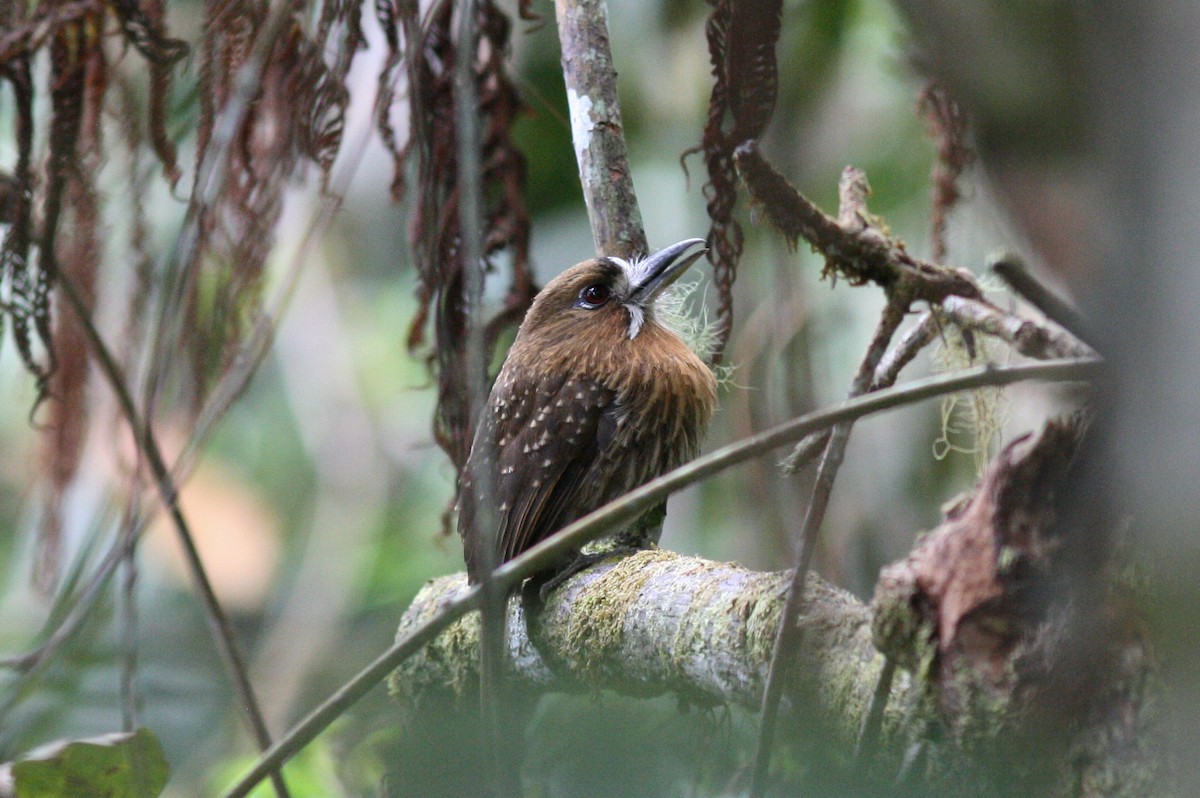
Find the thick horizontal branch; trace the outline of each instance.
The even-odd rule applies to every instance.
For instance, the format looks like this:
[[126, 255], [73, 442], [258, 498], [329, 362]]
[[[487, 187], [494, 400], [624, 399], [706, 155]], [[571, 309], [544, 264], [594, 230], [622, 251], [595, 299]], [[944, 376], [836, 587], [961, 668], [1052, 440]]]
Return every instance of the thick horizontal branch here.
[[[1039, 435], [1022, 437], [1001, 452], [970, 497], [949, 508], [940, 526], [921, 537], [908, 557], [884, 569], [870, 607], [812, 575], [807, 580], [805, 604], [794, 628], [805, 632], [784, 687], [780, 731], [801, 742], [819, 737], [835, 751], [850, 751], [884, 664], [883, 649], [901, 669], [884, 712], [880, 744], [869, 763], [845, 766], [882, 775], [891, 787], [900, 748], [919, 738], [925, 749], [921, 778], [932, 794], [1012, 795], [1017, 784], [1029, 795], [1076, 796], [1078, 783], [1107, 785], [1086, 795], [1143, 795], [1158, 755], [1146, 738], [1148, 651], [1119, 589], [1094, 591], [1085, 602], [1064, 567], [1077, 557], [1055, 508], [1079, 446], [1079, 424], [1053, 421]], [[517, 598], [509, 604], [509, 675], [532, 692], [612, 690], [635, 697], [672, 691], [692, 705], [734, 704], [753, 709], [764, 691], [772, 642], [792, 572], [762, 572], [653, 549], [597, 566], [568, 580], [533, 619], [532, 642]], [[460, 734], [476, 725], [479, 624], [474, 615], [461, 618], [398, 669], [390, 681], [405, 728], [418, 737], [442, 714], [472, 720], [451, 725]], [[460, 573], [432, 581], [418, 595], [400, 623], [401, 640], [419, 633], [448, 606], [463, 603], [472, 592]], [[473, 751], [439, 752], [439, 756], [470, 760]]]
[[[520, 682], [545, 690], [573, 691], [604, 688], [642, 697], [671, 691], [703, 704], [730, 703], [757, 710], [791, 572], [754, 572], [735, 564], [719, 563], [662, 550], [644, 551], [585, 571], [554, 592], [534, 623], [532, 645], [519, 599], [511, 601], [509, 616], [510, 673]], [[805, 610], [798, 623], [807, 633], [785, 692], [792, 707], [816, 707], [846, 744], [852, 746], [884, 659], [872, 646], [870, 611], [856, 598], [810, 575]], [[398, 669], [390, 682], [394, 693], [409, 700], [440, 688], [454, 693], [468, 712], [477, 705], [478, 614], [463, 618]], [[398, 633], [401, 638], [468, 590], [464, 575], [458, 574], [430, 581], [406, 611]]]

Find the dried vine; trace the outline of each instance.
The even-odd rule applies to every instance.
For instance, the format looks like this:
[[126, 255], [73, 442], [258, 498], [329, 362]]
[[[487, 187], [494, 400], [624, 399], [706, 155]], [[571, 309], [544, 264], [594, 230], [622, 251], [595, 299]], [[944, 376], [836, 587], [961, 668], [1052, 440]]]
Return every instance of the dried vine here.
[[740, 223], [733, 217], [738, 197], [738, 181], [733, 152], [744, 141], [761, 138], [773, 114], [778, 88], [778, 75], [774, 49], [780, 33], [782, 3], [777, 0], [767, 2], [739, 3], [729, 0], [713, 0], [714, 8], [705, 26], [713, 78], [708, 114], [701, 146], [708, 175], [704, 191], [711, 224], [707, 239], [718, 299], [716, 326], [717, 341], [712, 356], [713, 362], [719, 362], [732, 327], [733, 285], [743, 246], [743, 233]]
[[936, 262], [944, 260], [948, 251], [946, 237], [949, 214], [961, 197], [958, 181], [964, 171], [974, 162], [975, 154], [967, 140], [968, 122], [965, 112], [943, 84], [933, 81], [925, 86], [918, 99], [918, 108], [925, 120], [936, 147], [936, 157], [931, 176], [933, 198], [931, 212], [931, 255]]
[[[43, 269], [51, 279], [61, 274], [77, 288], [90, 310], [97, 284], [100, 256], [98, 196], [94, 178], [102, 158], [100, 115], [107, 89], [107, 64], [97, 36], [85, 33], [86, 27], [63, 31], [63, 36], [73, 39], [62, 67], [62, 82], [52, 94], [51, 147], [57, 149], [56, 162], [52, 164], [41, 246]], [[87, 426], [88, 413], [85, 392], [89, 361], [85, 335], [77, 319], [59, 314], [53, 321], [48, 361], [55, 367], [46, 380], [48, 410], [42, 459], [49, 487], [39, 536], [38, 583], [48, 593], [58, 580], [62, 520], [59, 510], [65, 492], [79, 468]]]
[[[411, 351], [424, 352], [437, 381], [438, 399], [433, 436], [458, 469], [466, 460], [474, 427], [468, 403], [467, 313], [464, 290], [465, 268], [494, 269], [493, 259], [504, 250], [512, 256], [511, 284], [502, 308], [488, 324], [489, 350], [503, 328], [520, 320], [536, 292], [529, 263], [529, 217], [524, 200], [526, 161], [511, 139], [511, 129], [523, 107], [506, 65], [511, 27], [508, 17], [492, 2], [477, 3], [475, 27], [479, 33], [478, 60], [474, 69], [482, 128], [481, 155], [484, 205], [483, 264], [465, 264], [460, 250], [456, 152], [454, 71], [457, 55], [452, 34], [454, 4], [445, 0], [434, 4], [422, 22], [416, 4], [377, 3], [376, 11], [390, 47], [376, 108], [378, 131], [395, 157], [394, 197], [400, 198], [409, 193], [405, 173], [410, 161], [415, 162], [416, 183], [409, 223], [413, 254], [419, 277], [419, 309], [409, 329], [408, 344]], [[400, 147], [388, 116], [394, 93], [390, 71], [399, 67], [401, 39], [408, 43], [405, 54], [411, 124], [410, 139]], [[431, 327], [434, 340], [426, 340]]]

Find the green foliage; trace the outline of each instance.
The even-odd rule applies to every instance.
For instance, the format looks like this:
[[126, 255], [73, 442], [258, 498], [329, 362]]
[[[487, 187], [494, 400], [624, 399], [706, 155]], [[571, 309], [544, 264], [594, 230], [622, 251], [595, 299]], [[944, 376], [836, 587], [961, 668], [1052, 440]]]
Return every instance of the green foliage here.
[[[334, 752], [320, 740], [307, 747], [288, 763], [283, 772], [289, 794], [294, 798], [326, 798], [346, 794], [339, 786], [339, 780], [336, 771], [338, 765]], [[212, 781], [208, 794], [218, 795], [231, 783], [254, 764], [255, 757], [240, 757], [221, 765]], [[271, 798], [276, 794], [270, 782], [265, 780], [250, 792], [250, 798]]]
[[167, 782], [169, 770], [161, 745], [153, 733], [144, 728], [132, 733], [119, 733], [93, 738], [55, 743], [33, 752], [10, 765], [15, 795], [25, 798], [153, 798], [161, 793]]

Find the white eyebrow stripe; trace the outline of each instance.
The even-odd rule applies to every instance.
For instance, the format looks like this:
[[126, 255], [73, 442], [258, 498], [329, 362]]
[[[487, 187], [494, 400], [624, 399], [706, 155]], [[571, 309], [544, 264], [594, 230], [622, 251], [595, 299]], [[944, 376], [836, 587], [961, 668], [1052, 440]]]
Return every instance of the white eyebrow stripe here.
[[631, 285], [641, 285], [648, 275], [645, 266], [649, 259], [643, 257], [637, 257], [627, 260], [611, 255], [608, 259], [619, 267], [620, 267]]

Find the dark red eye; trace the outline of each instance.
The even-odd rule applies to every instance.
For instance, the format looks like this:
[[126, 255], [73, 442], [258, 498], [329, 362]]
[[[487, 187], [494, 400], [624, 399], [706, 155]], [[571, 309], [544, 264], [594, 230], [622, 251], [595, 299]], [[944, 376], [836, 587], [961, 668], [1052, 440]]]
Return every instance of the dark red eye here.
[[610, 297], [610, 290], [608, 286], [603, 284], [594, 284], [586, 287], [579, 293], [579, 304], [590, 309], [598, 307], [607, 302]]

